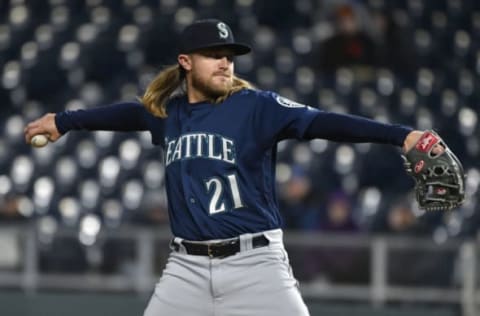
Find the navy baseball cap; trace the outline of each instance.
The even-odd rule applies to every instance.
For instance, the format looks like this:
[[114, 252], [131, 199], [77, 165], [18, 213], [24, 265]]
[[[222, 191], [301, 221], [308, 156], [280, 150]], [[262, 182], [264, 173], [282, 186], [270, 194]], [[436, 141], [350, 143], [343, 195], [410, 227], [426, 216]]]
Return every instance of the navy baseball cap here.
[[197, 51], [201, 49], [226, 47], [232, 50], [235, 55], [241, 55], [249, 53], [251, 49], [248, 45], [235, 42], [233, 34], [229, 26], [225, 23], [216, 19], [206, 19], [204, 20], [198, 20], [186, 27], [180, 35], [179, 48], [180, 53], [189, 53]]

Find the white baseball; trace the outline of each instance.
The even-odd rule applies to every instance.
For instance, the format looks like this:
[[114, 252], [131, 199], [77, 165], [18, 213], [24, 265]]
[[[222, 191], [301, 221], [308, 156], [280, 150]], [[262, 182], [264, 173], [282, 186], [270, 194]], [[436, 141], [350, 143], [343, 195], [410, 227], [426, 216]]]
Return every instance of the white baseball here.
[[35, 147], [43, 147], [48, 144], [48, 139], [45, 135], [41, 134], [40, 134], [33, 136], [31, 140], [31, 145]]

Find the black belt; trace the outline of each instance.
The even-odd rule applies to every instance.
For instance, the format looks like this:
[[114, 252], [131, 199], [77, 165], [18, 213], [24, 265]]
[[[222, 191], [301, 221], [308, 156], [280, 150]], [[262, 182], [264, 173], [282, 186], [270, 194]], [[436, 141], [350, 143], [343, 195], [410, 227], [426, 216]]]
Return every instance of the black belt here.
[[[183, 240], [181, 242], [185, 249], [187, 254], [194, 255], [203, 256], [207, 256], [211, 258], [224, 258], [235, 254], [240, 251], [240, 239], [236, 238], [231, 240], [219, 242], [207, 243], [203, 243], [191, 242]], [[269, 241], [264, 235], [260, 235], [252, 238], [252, 248], [256, 248], [263, 247], [269, 245]], [[179, 251], [180, 245], [172, 240], [172, 245], [175, 251]]]

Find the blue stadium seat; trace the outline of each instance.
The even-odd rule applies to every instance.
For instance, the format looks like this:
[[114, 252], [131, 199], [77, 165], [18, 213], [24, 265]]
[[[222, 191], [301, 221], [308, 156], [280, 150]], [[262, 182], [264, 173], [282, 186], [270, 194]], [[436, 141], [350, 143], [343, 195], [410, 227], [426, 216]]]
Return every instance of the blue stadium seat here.
[[[330, 111], [358, 114], [378, 119], [412, 125], [422, 129], [436, 128], [460, 155], [469, 171], [468, 181], [479, 178], [476, 165], [480, 153], [478, 119], [480, 59], [480, 5], [474, 0], [423, 1], [419, 0], [397, 1], [372, 0], [364, 4], [366, 30], [372, 29], [373, 19], [367, 19], [373, 11], [389, 14], [397, 27], [413, 44], [407, 47], [412, 53], [412, 75], [386, 65], [361, 68], [345, 66], [328, 75], [317, 69], [316, 51], [324, 40], [337, 32], [332, 20], [333, 4], [320, 4], [313, 1], [274, 2], [270, 3], [249, 0], [227, 1], [200, 0], [196, 1], [166, 0], [82, 1], [48, 0], [50, 1], [0, 3], [0, 100], [3, 105], [0, 118], [0, 179], [9, 179], [12, 191], [20, 195], [21, 209], [26, 216], [37, 217], [42, 240], [48, 242], [60, 225], [79, 227], [81, 244], [92, 244], [103, 227], [116, 228], [133, 220], [142, 203], [166, 208], [164, 198], [152, 199], [153, 192], [163, 191], [165, 177], [160, 148], [152, 146], [149, 133], [76, 132], [67, 134], [56, 143], [41, 149], [32, 149], [24, 143], [22, 131], [25, 124], [47, 112], [90, 108], [122, 100], [134, 101], [163, 65], [175, 64], [175, 38], [183, 27], [198, 18], [205, 18], [212, 14], [224, 17], [233, 28], [238, 39], [250, 43], [255, 53], [236, 58], [236, 70], [242, 78], [252, 81], [261, 88], [276, 91], [288, 98]], [[366, 222], [382, 213], [392, 204], [394, 193], [408, 194], [411, 184], [399, 166], [390, 164], [399, 156], [397, 151], [371, 145], [351, 145], [315, 140], [308, 143], [282, 142], [279, 146], [279, 179], [287, 179], [293, 172], [288, 163], [307, 168], [311, 177], [323, 179], [314, 187], [325, 192], [341, 188], [354, 196], [360, 219]], [[480, 224], [475, 218], [479, 205], [473, 198], [460, 213], [441, 221], [438, 236], [474, 233]], [[376, 171], [400, 178], [394, 185], [375, 175]], [[478, 183], [469, 183], [470, 194], [478, 194]], [[385, 41], [373, 25], [375, 42]]]

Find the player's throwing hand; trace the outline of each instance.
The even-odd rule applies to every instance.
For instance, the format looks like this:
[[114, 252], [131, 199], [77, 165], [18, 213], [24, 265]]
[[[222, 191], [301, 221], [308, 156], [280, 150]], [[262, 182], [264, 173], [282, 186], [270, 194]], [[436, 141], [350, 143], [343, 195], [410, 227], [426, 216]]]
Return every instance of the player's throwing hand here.
[[55, 113], [49, 113], [30, 123], [25, 127], [24, 131], [25, 139], [26, 143], [30, 144], [33, 137], [40, 134], [46, 135], [50, 142], [54, 142], [62, 136], [58, 130], [55, 121]]

